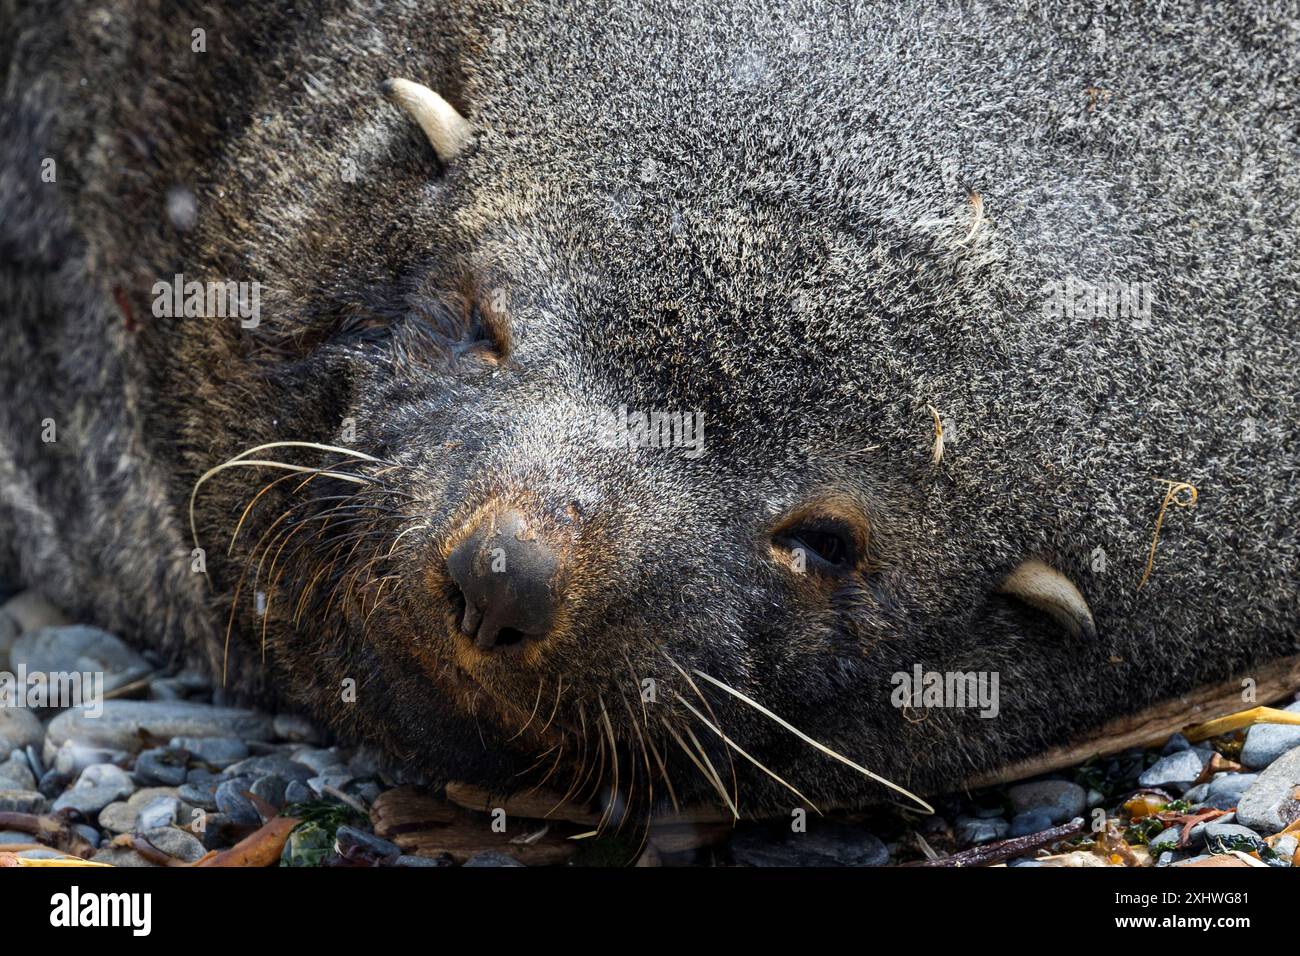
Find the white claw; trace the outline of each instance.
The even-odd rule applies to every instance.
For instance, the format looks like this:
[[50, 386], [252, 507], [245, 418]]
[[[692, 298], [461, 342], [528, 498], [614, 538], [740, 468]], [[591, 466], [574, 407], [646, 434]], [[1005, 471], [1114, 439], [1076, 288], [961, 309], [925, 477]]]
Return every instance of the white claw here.
[[1074, 584], [1065, 575], [1040, 560], [1030, 558], [1017, 566], [1002, 583], [998, 590], [1046, 613], [1076, 637], [1082, 636], [1091, 639], [1097, 635], [1092, 614], [1086, 601]]

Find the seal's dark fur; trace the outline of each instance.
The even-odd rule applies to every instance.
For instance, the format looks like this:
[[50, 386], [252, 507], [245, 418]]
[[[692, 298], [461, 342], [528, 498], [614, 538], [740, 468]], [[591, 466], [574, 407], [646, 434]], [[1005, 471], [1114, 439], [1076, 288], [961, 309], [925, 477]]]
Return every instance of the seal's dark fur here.
[[[245, 8], [150, 2], [4, 7], [0, 265], [0, 568], [86, 619], [212, 666], [255, 695], [279, 695], [437, 775], [510, 785], [539, 752], [604, 727], [640, 761], [639, 733], [656, 741], [681, 791], [703, 786], [656, 716], [690, 727], [720, 768], [725, 748], [678, 700], [707, 701], [732, 739], [814, 799], [862, 799], [873, 786], [702, 681], [698, 697], [671, 663], [717, 676], [869, 767], [916, 788], [939, 788], [1136, 708], [1295, 651], [1300, 255], [1294, 4], [879, 5], [619, 2], [261, 5]], [[452, 635], [444, 560], [471, 515], [503, 500], [528, 511], [571, 555], [572, 583], [563, 627], [527, 657], [473, 656]], [[348, 445], [396, 468], [290, 447], [266, 452], [281, 461], [351, 470], [374, 483], [283, 481], [257, 501], [229, 559], [225, 548], [246, 504], [281, 471], [232, 467], [203, 486], [197, 519], [208, 574], [193, 574], [186, 505], [197, 477], [249, 447], [287, 440]], [[225, 615], [260, 536], [298, 500], [291, 522], [342, 500], [363, 536], [286, 548], [265, 618], [241, 592], [227, 655]], [[838, 578], [790, 572], [770, 542], [790, 513], [849, 508], [871, 532], [858, 566]], [[613, 453], [592, 444], [595, 411], [623, 406], [703, 411], [707, 454]], [[1074, 579], [1096, 616], [1097, 639], [1083, 643], [994, 592], [1009, 570], [1036, 556]], [[893, 708], [891, 674], [923, 668], [1000, 674], [1000, 716]], [[155, 318], [151, 288], [173, 277], [262, 282], [262, 321]], [[471, 148], [445, 167], [378, 86], [395, 75], [441, 91], [478, 129]], [[1148, 283], [1150, 316], [1058, 306], [1070, 277], [1104, 287]], [[1139, 589], [1165, 487], [1161, 478], [1196, 486], [1197, 507], [1167, 509], [1149, 583]], [[741, 790], [752, 805], [793, 799], [756, 771]], [[166, 211], [176, 186], [198, 199], [195, 227]], [[949, 428], [938, 465], [931, 405]], [[657, 678], [657, 701], [642, 707], [643, 679]], [[45, 157], [57, 161], [57, 182], [40, 180]]]

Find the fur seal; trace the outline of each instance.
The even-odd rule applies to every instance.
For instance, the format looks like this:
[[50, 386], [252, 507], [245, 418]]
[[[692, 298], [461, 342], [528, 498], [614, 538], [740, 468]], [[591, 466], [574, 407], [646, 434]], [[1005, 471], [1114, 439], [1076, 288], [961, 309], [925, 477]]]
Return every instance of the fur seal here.
[[[539, 781], [628, 803], [709, 798], [754, 810], [841, 803], [940, 790], [1119, 715], [1296, 651], [1300, 234], [1294, 17], [1275, 7], [1037, 5], [688, 2], [361, 4], [182, 5], [138, 1], [5, 7], [0, 153], [0, 299], [7, 315], [0, 364], [0, 568], [85, 619], [205, 666], [250, 698], [286, 700], [430, 776], [508, 789]], [[996, 713], [953, 701], [951, 675], [997, 678]], [[939, 674], [937, 697], [896, 678]]]

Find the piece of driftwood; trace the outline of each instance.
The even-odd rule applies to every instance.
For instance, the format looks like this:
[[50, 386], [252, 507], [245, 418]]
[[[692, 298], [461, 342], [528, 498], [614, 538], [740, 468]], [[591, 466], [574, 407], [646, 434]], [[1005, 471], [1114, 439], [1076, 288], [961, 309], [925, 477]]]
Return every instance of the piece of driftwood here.
[[966, 786], [972, 789], [1028, 778], [1082, 763], [1092, 758], [1159, 743], [1188, 726], [1239, 711], [1250, 705], [1243, 703], [1241, 679], [1248, 676], [1255, 681], [1253, 704], [1266, 704], [1292, 694], [1300, 684], [1300, 654], [1271, 662], [1245, 675], [1204, 687], [1139, 712], [1112, 720], [1068, 744], [1050, 749], [1033, 757], [977, 776], [967, 781]]
[[578, 845], [569, 838], [576, 829], [564, 821], [547, 822], [530, 819], [526, 825], [521, 817], [512, 818], [507, 812], [505, 833], [494, 830], [492, 816], [476, 812], [408, 787], [402, 787], [381, 794], [371, 807], [371, 818], [376, 835], [394, 842], [407, 854], [435, 857], [447, 854], [460, 864], [480, 852], [493, 851], [506, 855], [528, 866], [564, 864], [574, 856]]

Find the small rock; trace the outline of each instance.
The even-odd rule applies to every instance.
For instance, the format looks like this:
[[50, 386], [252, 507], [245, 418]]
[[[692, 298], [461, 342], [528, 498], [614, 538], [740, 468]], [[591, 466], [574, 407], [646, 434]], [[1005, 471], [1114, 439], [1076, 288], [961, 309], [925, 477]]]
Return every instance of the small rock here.
[[284, 805], [287, 782], [277, 774], [272, 774], [255, 779], [248, 789], [251, 793], [270, 804], [278, 810]]
[[158, 849], [171, 856], [187, 862], [193, 862], [201, 857], [207, 852], [202, 842], [190, 833], [174, 826], [165, 826], [146, 831], [141, 835]]
[[1266, 845], [1259, 835], [1253, 830], [1240, 824], [1211, 822], [1205, 825], [1204, 835], [1207, 847], [1211, 853], [1221, 853], [1241, 850], [1247, 853], [1257, 851]]
[[776, 837], [763, 827], [739, 833], [730, 841], [731, 854], [737, 864], [753, 866], [881, 866], [888, 862], [889, 854], [883, 843], [871, 833], [858, 827], [832, 823], [811, 824], [806, 833], [783, 833]]
[[219, 849], [233, 845], [238, 840], [237, 827], [229, 817], [222, 813], [208, 813], [201, 817], [195, 828], [195, 832], [208, 850]]
[[1294, 835], [1288, 835], [1278, 838], [1273, 845], [1274, 852], [1280, 857], [1288, 861], [1293, 861], [1298, 849], [1300, 849], [1300, 840]]
[[193, 806], [209, 812], [217, 811], [216, 791], [221, 781], [216, 778], [212, 778], [199, 783], [187, 782], [178, 789], [178, 795], [180, 799]]
[[127, 802], [123, 800], [110, 803], [100, 810], [97, 819], [98, 825], [106, 831], [113, 833], [126, 833], [134, 831], [136, 815], [128, 806]]
[[140, 809], [135, 822], [135, 830], [140, 831], [152, 830], [173, 825], [178, 821], [180, 813], [180, 800], [174, 797], [160, 796], [151, 800]]
[[1205, 842], [1206, 834], [1206, 827], [1212, 824], [1230, 824], [1235, 823], [1235, 814], [1229, 813], [1212, 821], [1199, 823], [1192, 826], [1188, 833], [1188, 842], [1189, 846], [1200, 846]]
[[1181, 827], [1174, 826], [1166, 829], [1149, 841], [1148, 848], [1151, 853], [1157, 855], [1163, 852], [1178, 849], [1181, 833]]
[[1065, 822], [1081, 815], [1085, 809], [1086, 791], [1077, 784], [1062, 780], [1046, 780], [1013, 786], [1008, 791], [1015, 813], [1020, 814], [1035, 810], [1041, 810], [1047, 814], [1053, 825]]
[[0, 790], [0, 812], [12, 812], [38, 814], [42, 814], [48, 811], [48, 799], [42, 794], [34, 790]]
[[1300, 800], [1295, 792], [1300, 786], [1300, 747], [1290, 751], [1268, 766], [1238, 799], [1236, 815], [1239, 822], [1266, 834], [1276, 833], [1300, 817]]
[[389, 865], [401, 855], [401, 850], [397, 845], [357, 828], [345, 825], [337, 828], [335, 839], [335, 850], [342, 856], [350, 861], [374, 863], [381, 865]]
[[294, 780], [288, 783], [285, 791], [284, 800], [286, 805], [290, 805], [304, 803], [314, 799], [315, 796], [312, 790], [303, 782]]
[[1201, 804], [1208, 798], [1209, 792], [1208, 784], [1199, 784], [1187, 790], [1182, 796], [1185, 801], [1194, 804]]
[[106, 863], [112, 866], [136, 868], [157, 866], [130, 848], [109, 846], [100, 849], [90, 858], [92, 862]]
[[521, 867], [525, 865], [510, 857], [497, 851], [485, 851], [473, 855], [462, 865], [466, 867]]
[[15, 749], [23, 749], [30, 745], [40, 745], [44, 734], [44, 729], [36, 714], [30, 709], [24, 706], [14, 706], [12, 702], [0, 703], [0, 754], [8, 754]]
[[1010, 825], [1006, 820], [999, 818], [980, 819], [975, 817], [958, 816], [956, 822], [956, 838], [962, 846], [969, 846], [988, 842], [1005, 838], [1009, 833]]
[[171, 747], [188, 751], [195, 760], [202, 762], [217, 770], [222, 770], [248, 757], [249, 753], [247, 745], [241, 739], [214, 737], [209, 738], [189, 737], [175, 737], [170, 742]]
[[0, 830], [0, 846], [35, 842], [33, 835], [22, 831]]
[[123, 765], [130, 763], [130, 755], [124, 751], [83, 745], [75, 741], [65, 741], [53, 755], [51, 761], [52, 767], [60, 773], [75, 777], [88, 767], [95, 764], [108, 763]]
[[226, 769], [224, 776], [248, 776], [253, 777], [276, 775], [287, 781], [292, 780], [306, 781], [314, 775], [311, 768], [282, 754], [265, 755], [250, 757], [232, 765]]
[[111, 803], [129, 796], [136, 790], [135, 784], [127, 772], [112, 764], [98, 764], [85, 768], [75, 785], [57, 798], [53, 805], [54, 812], [69, 807], [89, 816], [94, 815]]
[[1163, 757], [1140, 775], [1138, 781], [1141, 786], [1184, 789], [1191, 786], [1203, 770], [1204, 760], [1200, 753], [1192, 749], [1185, 749]]
[[179, 786], [187, 781], [187, 751], [170, 748], [154, 748], [141, 752], [133, 770], [136, 780], [143, 785]]
[[36, 778], [33, 774], [26, 758], [22, 751], [15, 751], [8, 761], [0, 765], [0, 790], [34, 790], [36, 786]]
[[1258, 773], [1225, 773], [1217, 775], [1208, 785], [1208, 795], [1212, 797], [1222, 794], [1240, 795], [1250, 788], [1258, 778]]
[[1015, 815], [1010, 824], [1010, 836], [1014, 837], [1030, 835], [1050, 828], [1053, 824], [1050, 816], [1045, 810], [1031, 810]]
[[1190, 749], [1192, 745], [1188, 739], [1181, 733], [1174, 733], [1168, 740], [1161, 751], [1162, 755], [1169, 755]]
[[254, 806], [242, 793], [250, 787], [252, 781], [244, 776], [223, 781], [215, 790], [215, 801], [217, 809], [230, 818], [232, 822], [239, 824], [260, 825], [263, 821]]
[[3, 604], [0, 609], [17, 627], [19, 634], [36, 631], [46, 627], [66, 625], [72, 623], [64, 614], [34, 591], [28, 590], [15, 595]]
[[319, 743], [323, 738], [314, 724], [304, 718], [294, 715], [283, 714], [275, 716], [273, 725], [276, 737], [283, 740], [306, 743]]
[[330, 772], [338, 772], [345, 769], [345, 762], [336, 749], [315, 749], [307, 748], [294, 752], [293, 761], [309, 768], [314, 772], [309, 776], [318, 776]]
[[98, 848], [102, 841], [102, 837], [98, 829], [87, 824], [81, 823], [74, 826], [78, 834], [89, 843], [91, 847]]
[[40, 780], [37, 789], [49, 799], [54, 799], [62, 793], [73, 779], [71, 775], [62, 773], [51, 768]]
[[316, 795], [322, 797], [327, 796], [326, 787], [336, 790], [343, 790], [353, 779], [345, 772], [332, 772], [319, 776], [313, 777], [306, 781], [308, 785]]
[[[1300, 726], [1280, 724], [1256, 724], [1249, 729], [1241, 752], [1240, 761], [1243, 765], [1251, 769], [1263, 769], [1286, 753], [1300, 746]], [[1286, 706], [1284, 710], [1291, 713], [1300, 713], [1300, 701]]]
[[[118, 637], [100, 629], [83, 625], [57, 626], [23, 633], [11, 649], [11, 660], [14, 667], [25, 666], [28, 673], [103, 674], [103, 691], [108, 692], [140, 679], [153, 670], [145, 660]], [[82, 687], [81, 701], [63, 701], [60, 706], [77, 706], [92, 699], [97, 688]]]
[[102, 715], [95, 719], [83, 709], [66, 710], [51, 721], [46, 733], [46, 753], [51, 754], [66, 740], [76, 740], [89, 745], [135, 752], [141, 749], [142, 732], [156, 738], [169, 739], [173, 737], [236, 737], [246, 740], [265, 740], [273, 735], [270, 718], [250, 710], [215, 707], [193, 702], [110, 700], [104, 702]]

